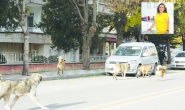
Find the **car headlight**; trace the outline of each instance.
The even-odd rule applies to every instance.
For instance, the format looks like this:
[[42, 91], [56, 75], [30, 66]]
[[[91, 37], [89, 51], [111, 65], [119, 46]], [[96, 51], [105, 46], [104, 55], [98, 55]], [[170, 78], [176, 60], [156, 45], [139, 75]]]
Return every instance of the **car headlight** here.
[[132, 61], [127, 62], [130, 64], [135, 64], [136, 62], [136, 60], [132, 60]]

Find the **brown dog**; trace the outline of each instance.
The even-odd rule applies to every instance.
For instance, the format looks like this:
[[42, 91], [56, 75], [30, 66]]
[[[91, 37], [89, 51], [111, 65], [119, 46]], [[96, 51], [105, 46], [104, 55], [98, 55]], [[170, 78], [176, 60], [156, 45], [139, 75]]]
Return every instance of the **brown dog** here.
[[[157, 69], [155, 73], [156, 78], [157, 76], [163, 78], [166, 72], [166, 66], [159, 65], [158, 64]], [[159, 81], [159, 78], [158, 79]]]
[[128, 68], [130, 68], [130, 64], [128, 63], [123, 63], [121, 64], [115, 64], [115, 66], [113, 68], [113, 79], [114, 77], [117, 81], [117, 76], [120, 72], [121, 74], [121, 76], [125, 78], [124, 79], [126, 78], [126, 73]]
[[137, 73], [136, 77], [137, 75], [137, 79], [140, 75], [141, 72], [143, 78], [145, 78], [146, 75], [150, 76], [150, 73], [149, 73], [152, 68], [152, 66], [150, 65], [142, 65], [138, 67]]
[[59, 75], [63, 74], [63, 72], [65, 65], [65, 61], [60, 55], [58, 58], [57, 71], [57, 75]]

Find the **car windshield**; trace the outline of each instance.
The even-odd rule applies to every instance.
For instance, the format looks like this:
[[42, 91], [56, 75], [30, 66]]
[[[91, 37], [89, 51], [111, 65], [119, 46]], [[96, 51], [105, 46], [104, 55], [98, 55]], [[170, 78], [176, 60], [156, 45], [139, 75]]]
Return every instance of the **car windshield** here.
[[185, 53], [179, 53], [175, 56], [178, 57], [185, 57]]
[[143, 47], [137, 46], [119, 46], [113, 53], [112, 55], [121, 56], [139, 56], [141, 52], [141, 48]]

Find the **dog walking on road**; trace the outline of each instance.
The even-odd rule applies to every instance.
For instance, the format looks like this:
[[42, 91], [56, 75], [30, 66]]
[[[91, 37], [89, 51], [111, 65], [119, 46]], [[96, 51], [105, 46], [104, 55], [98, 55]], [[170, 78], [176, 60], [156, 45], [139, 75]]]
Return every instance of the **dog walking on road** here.
[[[27, 96], [30, 97], [31, 100], [40, 107], [43, 109], [41, 110], [48, 110], [46, 106], [45, 108], [38, 100], [36, 96], [36, 91], [37, 87], [41, 81], [42, 80], [42, 76], [41, 75], [37, 73], [33, 73], [31, 77], [30, 77], [25, 80], [20, 81], [16, 81], [8, 80], [0, 82], [0, 99], [4, 98], [4, 106], [6, 110], [11, 110], [15, 104], [18, 99], [23, 96]], [[8, 105], [11, 93], [12, 94], [16, 95], [15, 96], [11, 105], [11, 106]]]

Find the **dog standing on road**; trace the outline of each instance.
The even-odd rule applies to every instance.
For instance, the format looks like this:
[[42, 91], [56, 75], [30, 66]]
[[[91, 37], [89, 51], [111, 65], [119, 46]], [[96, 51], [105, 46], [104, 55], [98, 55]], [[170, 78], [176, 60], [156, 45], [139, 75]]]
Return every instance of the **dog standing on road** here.
[[[15, 81], [7, 80], [0, 83], [0, 99], [3, 98], [4, 100], [4, 104], [5, 102], [4, 106], [6, 109], [7, 110], [11, 110], [15, 104], [18, 99], [22, 96], [29, 96], [33, 102], [43, 109], [44, 110], [49, 110], [41, 104], [38, 100], [36, 96], [36, 89], [40, 82], [41, 82], [42, 78], [42, 76], [41, 75], [37, 73], [33, 73], [31, 77], [27, 78], [26, 80], [20, 81]], [[11, 93], [12, 94], [16, 95], [15, 96], [12, 103], [10, 107], [9, 107], [8, 103], [10, 98]]]
[[149, 77], [150, 75], [150, 73], [149, 73], [152, 68], [152, 65], [141, 65], [140, 67], [139, 65], [136, 76], [137, 78], [141, 75], [139, 74], [142, 74], [142, 77], [145, 78], [147, 74]]
[[158, 79], [158, 81], [161, 76], [161, 80], [163, 78], [166, 72], [166, 66], [159, 65], [158, 64], [157, 69], [155, 73], [155, 76], [158, 77], [159, 77]]
[[121, 76], [125, 78], [124, 79], [126, 78], [126, 73], [129, 68], [130, 68], [130, 64], [128, 63], [123, 63], [121, 64], [115, 64], [115, 66], [113, 68], [113, 79], [114, 77], [117, 81], [117, 76], [120, 72], [121, 74]]
[[61, 57], [63, 56], [58, 56], [58, 60], [57, 69], [57, 75], [59, 75], [63, 74], [63, 72], [65, 65], [65, 60]]

